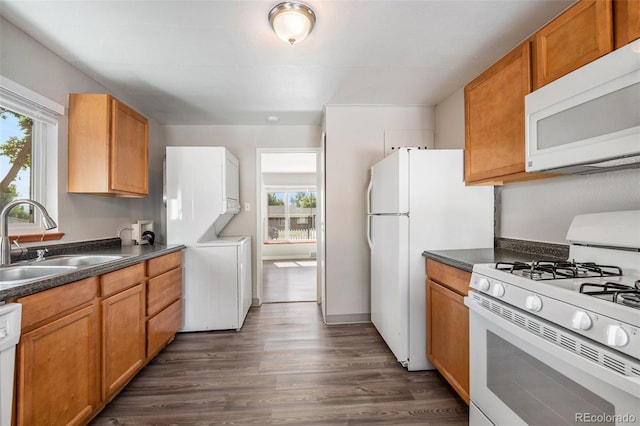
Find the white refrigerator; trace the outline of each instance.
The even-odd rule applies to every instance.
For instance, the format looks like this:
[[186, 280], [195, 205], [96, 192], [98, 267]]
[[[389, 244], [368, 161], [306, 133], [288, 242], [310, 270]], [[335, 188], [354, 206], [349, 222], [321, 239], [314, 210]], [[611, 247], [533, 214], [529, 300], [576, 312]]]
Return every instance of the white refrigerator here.
[[239, 189], [239, 162], [225, 147], [203, 147], [171, 146], [166, 148], [165, 169], [165, 188], [167, 236], [167, 244], [182, 244], [186, 246], [183, 255], [183, 321], [181, 331], [197, 331], [235, 329], [241, 328], [252, 301], [251, 240], [250, 236], [220, 237], [220, 233], [240, 210]]
[[425, 259], [421, 254], [426, 250], [468, 249], [493, 247], [494, 227], [494, 194], [492, 186], [464, 186], [463, 150], [422, 150], [401, 148], [385, 158], [371, 168], [371, 177], [367, 194], [367, 236], [371, 254], [371, 320], [399, 362], [410, 371], [434, 369], [427, 356], [426, 297]]

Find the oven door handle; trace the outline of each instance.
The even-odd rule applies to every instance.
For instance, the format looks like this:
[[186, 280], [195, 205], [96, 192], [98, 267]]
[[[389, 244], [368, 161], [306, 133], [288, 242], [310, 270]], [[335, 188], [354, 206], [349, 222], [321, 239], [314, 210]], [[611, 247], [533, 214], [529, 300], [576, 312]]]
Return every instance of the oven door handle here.
[[[588, 360], [576, 353], [554, 344], [538, 335], [516, 325], [483, 307], [472, 299], [473, 291], [469, 291], [469, 296], [464, 298], [465, 305], [474, 313], [480, 315], [490, 322], [521, 339], [532, 343], [552, 356], [565, 362], [583, 371], [585, 374], [594, 376], [612, 386], [622, 390], [630, 394], [635, 397], [640, 393], [640, 377], [632, 377], [617, 373], [601, 365]], [[515, 308], [494, 300], [491, 303], [499, 305], [508, 309], [512, 310]], [[522, 313], [523, 316], [528, 317], [528, 314]], [[567, 362], [567, 355], [571, 358]]]

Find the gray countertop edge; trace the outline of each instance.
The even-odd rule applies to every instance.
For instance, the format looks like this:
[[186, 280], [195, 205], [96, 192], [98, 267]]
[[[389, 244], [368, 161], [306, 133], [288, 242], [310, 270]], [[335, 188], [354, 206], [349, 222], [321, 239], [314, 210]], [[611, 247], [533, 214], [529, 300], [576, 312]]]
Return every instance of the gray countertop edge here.
[[551, 243], [532, 242], [523, 240], [497, 239], [495, 243], [495, 247], [471, 249], [447, 250], [425, 250], [422, 254], [425, 258], [434, 260], [471, 273], [474, 264], [521, 261], [524, 262], [542, 259], [549, 260], [565, 260], [568, 256], [568, 246]]
[[10, 299], [25, 296], [94, 276], [100, 275], [130, 266], [141, 262], [150, 259], [172, 253], [187, 248], [183, 245], [173, 245], [169, 246], [161, 245], [146, 245], [142, 246], [125, 246], [104, 248], [97, 250], [85, 250], [76, 254], [88, 255], [99, 254], [124, 255], [123, 258], [88, 267], [80, 268], [75, 271], [21, 284], [0, 290], [0, 302], [6, 301]]

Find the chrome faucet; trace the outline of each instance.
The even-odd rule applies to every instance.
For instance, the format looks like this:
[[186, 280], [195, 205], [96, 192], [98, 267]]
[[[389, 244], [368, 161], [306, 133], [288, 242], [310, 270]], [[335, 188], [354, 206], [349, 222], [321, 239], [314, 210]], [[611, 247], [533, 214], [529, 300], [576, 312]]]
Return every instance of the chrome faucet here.
[[8, 236], [8, 215], [12, 208], [21, 204], [29, 204], [38, 209], [42, 215], [42, 221], [45, 229], [49, 230], [57, 227], [56, 222], [52, 219], [43, 205], [35, 201], [27, 199], [20, 199], [11, 202], [4, 207], [0, 213], [0, 266], [11, 264], [11, 243]]

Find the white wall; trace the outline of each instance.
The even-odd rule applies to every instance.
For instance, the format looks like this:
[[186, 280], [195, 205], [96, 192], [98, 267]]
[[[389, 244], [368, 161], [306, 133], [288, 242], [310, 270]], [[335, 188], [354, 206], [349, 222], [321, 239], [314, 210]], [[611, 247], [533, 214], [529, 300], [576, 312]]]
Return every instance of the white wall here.
[[[640, 169], [585, 175], [571, 175], [506, 185], [496, 188], [496, 236], [498, 237], [566, 244], [566, 233], [573, 217], [578, 214], [619, 210], [640, 209]], [[436, 148], [452, 147], [464, 148], [464, 97], [462, 88], [436, 106]]]
[[465, 145], [464, 87], [460, 89], [436, 106], [435, 111], [436, 128], [435, 129], [435, 147], [439, 149], [464, 149]]
[[[76, 241], [114, 237], [118, 229], [128, 225], [135, 219], [146, 218], [154, 219], [157, 203], [161, 194], [161, 171], [155, 163], [159, 152], [164, 145], [156, 123], [150, 121], [150, 159], [155, 161], [150, 167], [149, 179], [151, 196], [144, 199], [120, 199], [91, 195], [67, 194], [67, 164], [68, 94], [75, 92], [110, 93], [109, 90], [59, 57], [9, 22], [0, 17], [0, 74], [64, 106], [66, 111], [59, 121], [58, 132], [58, 212], [54, 216], [59, 226], [56, 231], [65, 233], [64, 241]], [[125, 94], [111, 93], [118, 98], [137, 110], [135, 105], [128, 102]], [[144, 111], [138, 111], [144, 115]]]
[[640, 209], [640, 169], [634, 169], [587, 175], [569, 175], [496, 187], [498, 212], [496, 233], [499, 237], [567, 244], [566, 235], [569, 226], [574, 216], [580, 214], [620, 210]]
[[367, 321], [370, 316], [370, 256], [365, 234], [366, 212], [366, 190], [369, 180], [369, 168], [384, 157], [384, 130], [433, 130], [435, 125], [434, 108], [419, 106], [329, 106], [325, 109], [326, 153], [326, 222], [326, 319], [328, 323]]

